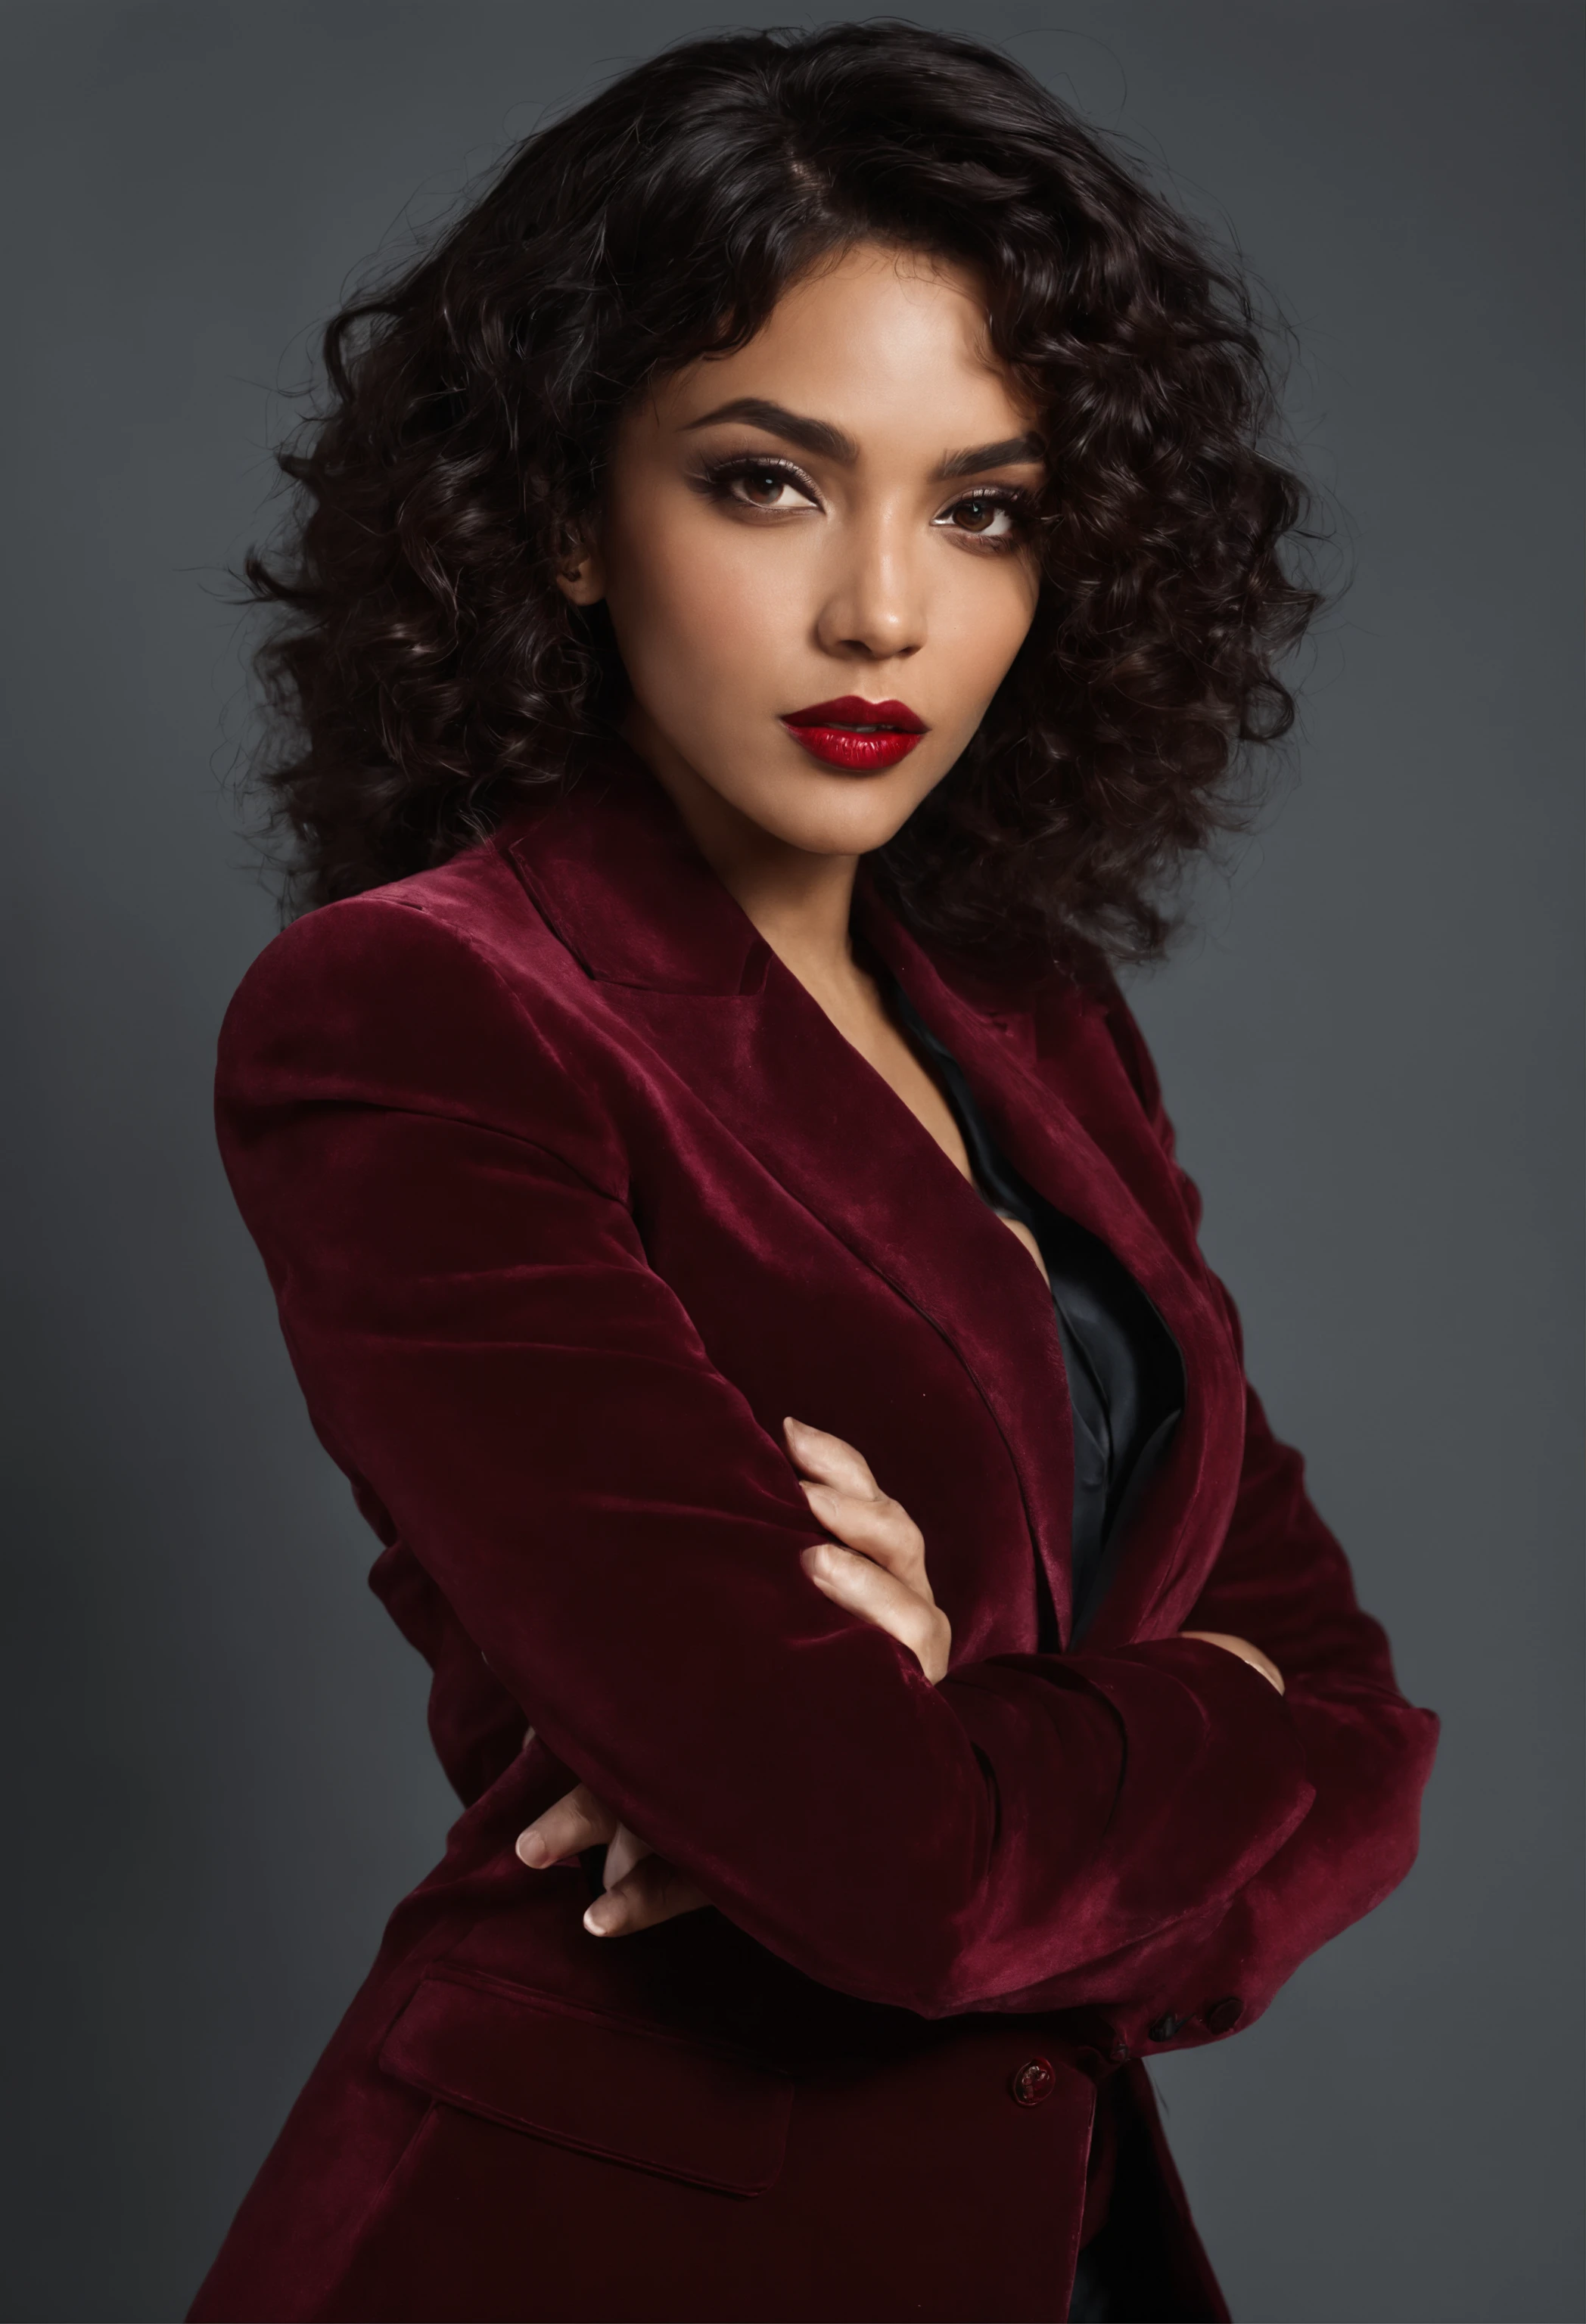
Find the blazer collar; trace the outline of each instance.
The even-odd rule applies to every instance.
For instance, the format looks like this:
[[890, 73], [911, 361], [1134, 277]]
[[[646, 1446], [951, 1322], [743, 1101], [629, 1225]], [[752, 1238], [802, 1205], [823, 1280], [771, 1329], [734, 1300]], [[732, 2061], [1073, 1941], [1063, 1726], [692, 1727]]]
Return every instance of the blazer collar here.
[[771, 957], [769, 947], [705, 859], [662, 787], [627, 745], [613, 740], [568, 791], [546, 803], [531, 801], [507, 819], [498, 835], [549, 926], [591, 975], [604, 982], [663, 993], [723, 995], [759, 991]]

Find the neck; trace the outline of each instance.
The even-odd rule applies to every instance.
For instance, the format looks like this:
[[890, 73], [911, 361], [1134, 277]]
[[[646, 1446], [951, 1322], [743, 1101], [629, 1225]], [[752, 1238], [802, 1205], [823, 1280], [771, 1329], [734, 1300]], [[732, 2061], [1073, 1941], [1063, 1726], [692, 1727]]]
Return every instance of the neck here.
[[626, 739], [669, 794], [701, 853], [771, 950], [817, 998], [853, 984], [856, 974], [850, 940], [850, 913], [859, 859], [856, 855], [819, 853], [798, 847], [762, 828], [705, 782], [638, 712], [624, 727]]

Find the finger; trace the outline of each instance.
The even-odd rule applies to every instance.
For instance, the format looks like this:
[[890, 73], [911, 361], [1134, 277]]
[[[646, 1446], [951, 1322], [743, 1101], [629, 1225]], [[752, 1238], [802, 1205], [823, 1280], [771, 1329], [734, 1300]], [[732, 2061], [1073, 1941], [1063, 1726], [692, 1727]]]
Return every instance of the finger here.
[[619, 1822], [615, 1834], [607, 1847], [604, 1866], [604, 1886], [608, 1890], [613, 1887], [641, 1860], [653, 1852], [651, 1846], [624, 1824]]
[[885, 1497], [868, 1499], [846, 1494], [829, 1485], [804, 1482], [804, 1490], [812, 1513], [841, 1543], [881, 1564], [888, 1572], [908, 1582], [928, 1599], [930, 1594], [925, 1573], [924, 1540], [921, 1532], [900, 1504]]
[[692, 1880], [666, 1859], [650, 1853], [589, 1907], [584, 1916], [584, 1926], [593, 1936], [627, 1935], [703, 1906], [708, 1902]]
[[1234, 1655], [1255, 1669], [1281, 1694], [1286, 1693], [1286, 1683], [1280, 1670], [1263, 1651], [1243, 1637], [1232, 1635], [1186, 1629], [1179, 1636], [1213, 1644]]
[[879, 1495], [879, 1488], [867, 1462], [855, 1448], [839, 1437], [788, 1416], [783, 1423], [785, 1437], [795, 1465], [807, 1476], [859, 1497]]
[[515, 1853], [530, 1868], [543, 1868], [591, 1846], [610, 1841], [615, 1835], [618, 1821], [612, 1811], [582, 1784], [556, 1802], [518, 1836]]
[[832, 1544], [813, 1545], [801, 1553], [801, 1562], [813, 1582], [829, 1600], [887, 1633], [910, 1652], [934, 1684], [945, 1674], [952, 1634], [945, 1616], [930, 1602], [868, 1558]]

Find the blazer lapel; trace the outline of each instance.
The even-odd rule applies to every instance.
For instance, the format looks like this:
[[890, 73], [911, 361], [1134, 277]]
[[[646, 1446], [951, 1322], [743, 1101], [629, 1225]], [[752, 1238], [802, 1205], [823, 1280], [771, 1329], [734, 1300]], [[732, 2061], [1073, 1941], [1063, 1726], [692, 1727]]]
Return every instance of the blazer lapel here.
[[[514, 816], [500, 836], [544, 918], [683, 1084], [795, 1198], [927, 1322], [954, 1351], [998, 1425], [1016, 1474], [1064, 1641], [1071, 1635], [1069, 1519], [1073, 1489], [1072, 1423], [1051, 1300], [1031, 1260], [886, 1083], [852, 1047], [769, 947], [699, 853], [665, 794], [632, 754], [617, 748], [567, 797]], [[1037, 1188], [1110, 1242], [1154, 1300], [1184, 1351], [1187, 1375], [1208, 1329], [1182, 1270], [1093, 1141], [1029, 1065], [1028, 1025], [1011, 1016], [1000, 1031], [952, 991], [899, 925], [872, 902], [864, 907], [865, 932], [893, 966], [922, 1016], [955, 1053], [1012, 1160]], [[1153, 1571], [1160, 1574], [1161, 1517], [1176, 1545], [1205, 1458], [1205, 1427], [1192, 1384], [1184, 1421], [1150, 1500]]]
[[[1151, 1440], [1128, 1491], [1074, 1643], [1114, 1643], [1142, 1634], [1216, 1550], [1231, 1511], [1240, 1463], [1229, 1460], [1228, 1412], [1242, 1412], [1242, 1375], [1214, 1284], [1195, 1253], [1189, 1263], [1085, 1126], [1063, 1087], [1063, 1076], [1040, 1061], [1030, 1012], [1012, 1006], [991, 1012], [973, 1006], [947, 983], [912, 935], [871, 898], [861, 903], [864, 932], [893, 968], [927, 1026], [954, 1051], [1003, 1150], [1037, 1191], [1108, 1243], [1153, 1302], [1178, 1346], [1185, 1369], [1185, 1409], [1176, 1425]], [[1165, 1216], [1176, 1206], [1168, 1167], [1152, 1142], [1150, 1162], [1162, 1185]], [[1075, 991], [1075, 1010], [1089, 1011], [1089, 1001]]]

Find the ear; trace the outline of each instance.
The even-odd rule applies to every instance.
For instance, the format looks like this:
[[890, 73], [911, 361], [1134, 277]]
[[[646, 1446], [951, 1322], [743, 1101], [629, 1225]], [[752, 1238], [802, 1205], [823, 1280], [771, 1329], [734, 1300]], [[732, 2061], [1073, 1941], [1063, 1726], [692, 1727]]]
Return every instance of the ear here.
[[572, 544], [557, 574], [557, 585], [571, 603], [582, 606], [591, 605], [604, 598], [606, 587], [604, 562], [596, 550], [582, 544]]

